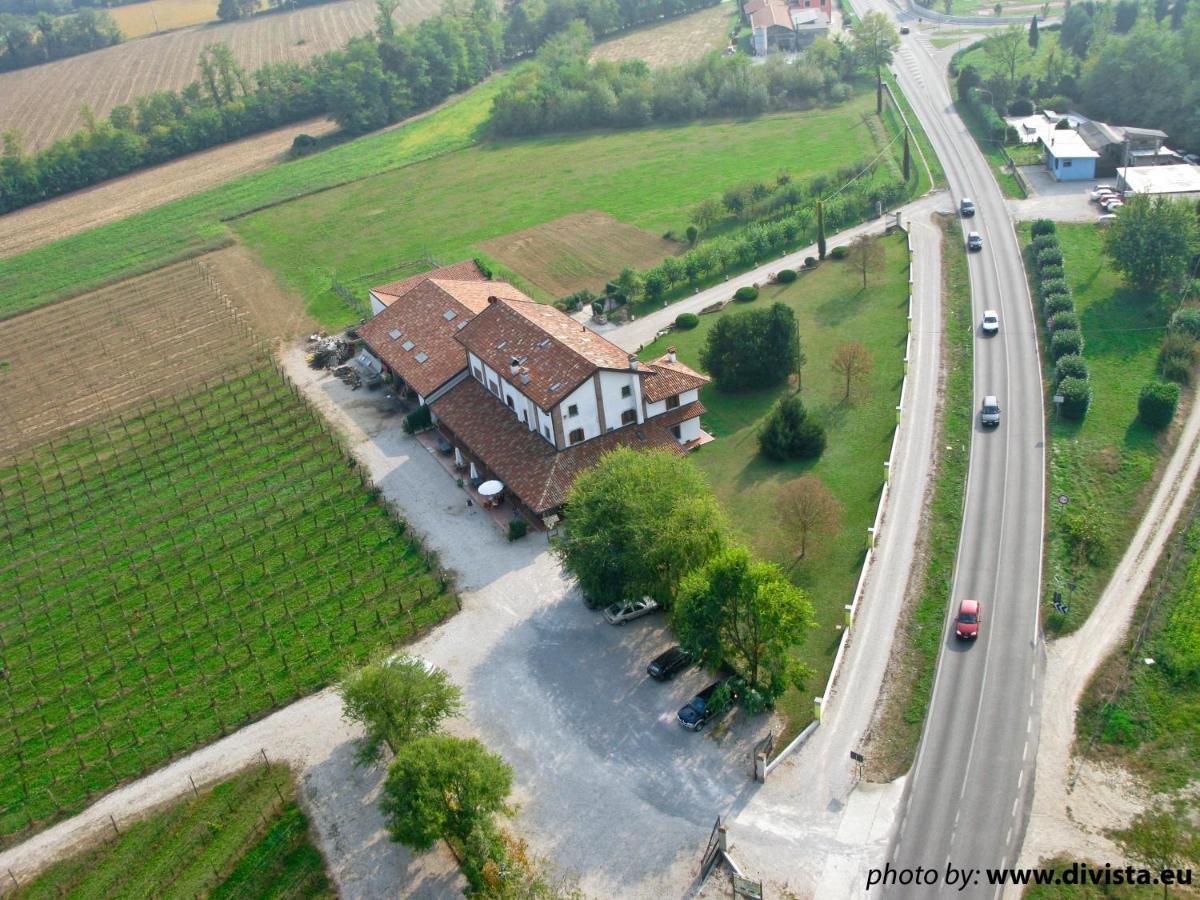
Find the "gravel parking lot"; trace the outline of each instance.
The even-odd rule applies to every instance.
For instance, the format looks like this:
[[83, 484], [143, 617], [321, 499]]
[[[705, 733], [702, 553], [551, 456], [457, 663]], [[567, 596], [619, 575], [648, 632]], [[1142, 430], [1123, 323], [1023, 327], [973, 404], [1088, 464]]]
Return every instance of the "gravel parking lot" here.
[[1095, 180], [1057, 182], [1043, 166], [1020, 166], [1020, 171], [1033, 191], [1028, 199], [1008, 199], [1007, 203], [1017, 221], [1045, 218], [1057, 221], [1080, 222], [1095, 222], [1104, 211], [1096, 204], [1090, 201], [1090, 191], [1100, 184], [1115, 185], [1115, 177]]

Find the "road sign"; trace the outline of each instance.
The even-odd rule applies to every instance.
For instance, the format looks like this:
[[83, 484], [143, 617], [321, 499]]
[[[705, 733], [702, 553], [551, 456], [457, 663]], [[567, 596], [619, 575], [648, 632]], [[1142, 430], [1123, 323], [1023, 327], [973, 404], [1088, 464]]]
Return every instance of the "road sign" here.
[[1060, 505], [1067, 505], [1069, 501], [1069, 497], [1064, 494], [1060, 494], [1057, 499]]
[[852, 750], [850, 752], [850, 756], [853, 761], [860, 763], [865, 763], [865, 757], [860, 753]]
[[1057, 404], [1062, 404], [1065, 400], [1065, 396], [1060, 394], [1053, 395], [1053, 402]]

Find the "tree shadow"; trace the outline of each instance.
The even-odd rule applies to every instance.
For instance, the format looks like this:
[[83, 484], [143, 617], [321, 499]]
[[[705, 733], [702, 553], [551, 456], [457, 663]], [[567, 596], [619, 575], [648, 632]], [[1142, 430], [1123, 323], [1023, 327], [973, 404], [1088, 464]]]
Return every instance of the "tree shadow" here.
[[831, 298], [820, 305], [813, 310], [814, 317], [820, 325], [830, 328], [836, 327], [849, 318], [860, 312], [865, 304], [868, 294], [868, 289], [859, 288], [852, 296], [840, 295]]

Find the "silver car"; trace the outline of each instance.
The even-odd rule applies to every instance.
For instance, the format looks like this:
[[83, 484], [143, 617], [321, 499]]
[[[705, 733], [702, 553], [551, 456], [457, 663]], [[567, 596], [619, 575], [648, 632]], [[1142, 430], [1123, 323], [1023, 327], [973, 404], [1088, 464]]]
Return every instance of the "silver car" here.
[[988, 394], [984, 399], [981, 408], [980, 420], [982, 425], [987, 426], [998, 426], [1000, 423], [1000, 418], [1001, 410], [996, 397]]
[[622, 625], [627, 622], [656, 611], [659, 607], [656, 601], [650, 597], [646, 596], [636, 600], [627, 600], [612, 604], [604, 612], [604, 617], [611, 625]]

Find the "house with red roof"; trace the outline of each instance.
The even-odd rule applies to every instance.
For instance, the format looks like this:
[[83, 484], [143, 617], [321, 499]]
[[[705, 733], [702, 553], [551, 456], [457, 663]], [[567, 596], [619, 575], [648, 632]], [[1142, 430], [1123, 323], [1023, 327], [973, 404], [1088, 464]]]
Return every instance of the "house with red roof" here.
[[358, 330], [369, 351], [431, 411], [431, 419], [454, 453], [456, 463], [477, 478], [499, 479], [516, 506], [534, 520], [555, 514], [564, 503], [576, 474], [596, 464], [603, 453], [620, 446], [664, 449], [680, 455], [712, 439], [701, 430], [699, 390], [710, 379], [678, 361], [673, 350], [646, 364], [550, 305], [538, 304], [505, 282], [442, 277], [444, 269], [372, 293], [389, 300], [384, 309]]
[[832, 14], [832, 0], [751, 0], [742, 7], [744, 21], [751, 27], [751, 41], [754, 55], [763, 56], [775, 51], [796, 52], [804, 49], [817, 38], [828, 36]]

